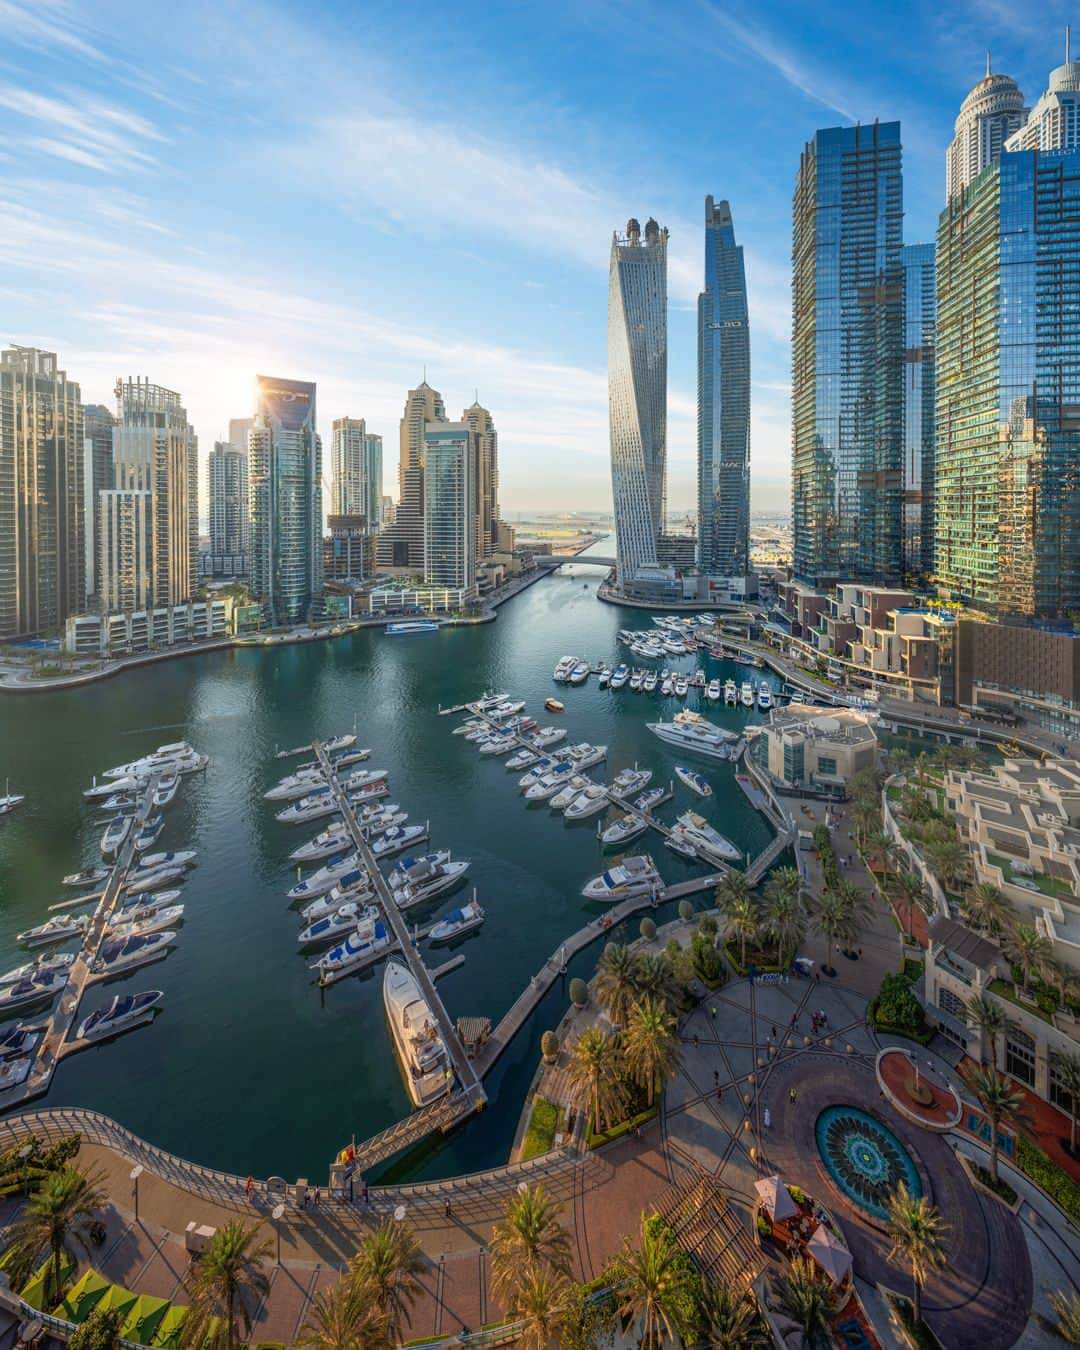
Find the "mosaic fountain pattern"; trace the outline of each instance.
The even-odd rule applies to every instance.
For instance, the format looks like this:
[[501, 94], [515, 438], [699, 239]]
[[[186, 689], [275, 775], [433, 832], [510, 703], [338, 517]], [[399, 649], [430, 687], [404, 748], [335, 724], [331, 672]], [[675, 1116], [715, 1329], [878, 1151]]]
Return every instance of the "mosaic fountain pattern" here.
[[917, 1169], [909, 1153], [893, 1132], [875, 1117], [855, 1107], [834, 1105], [822, 1112], [815, 1123], [816, 1144], [823, 1162], [833, 1182], [850, 1201], [863, 1210], [880, 1219], [887, 1218], [886, 1199], [901, 1181], [905, 1183], [913, 1196], [921, 1195], [922, 1188]]

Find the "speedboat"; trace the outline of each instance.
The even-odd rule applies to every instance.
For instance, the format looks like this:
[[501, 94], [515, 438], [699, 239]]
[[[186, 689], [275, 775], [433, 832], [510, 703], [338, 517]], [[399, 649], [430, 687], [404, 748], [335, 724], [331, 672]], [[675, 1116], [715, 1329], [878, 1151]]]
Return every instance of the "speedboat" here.
[[136, 866], [129, 872], [129, 876], [137, 877], [151, 871], [155, 871], [161, 868], [186, 867], [193, 864], [197, 856], [196, 851], [192, 850], [182, 850], [144, 854], [139, 860]]
[[481, 730], [486, 728], [487, 724], [483, 719], [477, 718], [471, 718], [453, 729], [451, 734], [458, 736], [463, 736], [472, 731]]
[[607, 789], [603, 785], [593, 784], [577, 796], [564, 811], [564, 818], [568, 820], [576, 820], [586, 818], [606, 810], [610, 803]]
[[500, 722], [520, 712], [526, 706], [524, 700], [508, 700], [500, 703], [495, 707], [487, 711], [487, 717]]
[[644, 676], [644, 672], [640, 670], [634, 670], [631, 675], [629, 682], [629, 687], [632, 692], [640, 692]]
[[363, 822], [361, 827], [369, 840], [385, 832], [391, 828], [405, 823], [408, 819], [408, 812], [401, 810], [397, 804], [391, 804], [383, 809], [372, 809]]
[[652, 693], [656, 690], [658, 683], [658, 674], [655, 669], [650, 669], [645, 676], [642, 685], [643, 692]]
[[570, 805], [579, 794], [591, 785], [591, 780], [585, 775], [574, 774], [569, 780], [550, 800], [551, 807], [555, 810], [563, 810]]
[[696, 713], [686, 710], [676, 715], [671, 723], [662, 722], [647, 724], [648, 729], [661, 739], [684, 750], [714, 758], [726, 759], [730, 756], [729, 745], [736, 739], [734, 735], [714, 725]]
[[300, 947], [335, 941], [346, 933], [357, 929], [361, 914], [360, 907], [354, 902], [349, 902], [320, 917], [313, 920], [298, 933], [297, 943]]
[[0, 1035], [0, 1058], [5, 1059], [33, 1054], [45, 1033], [43, 1028], [34, 1028], [23, 1026], [13, 1026]]
[[275, 801], [291, 801], [305, 796], [315, 788], [325, 785], [325, 775], [319, 767], [315, 769], [302, 769], [284, 778], [276, 785], [263, 794], [264, 800]]
[[334, 856], [309, 877], [295, 884], [287, 893], [288, 900], [305, 900], [317, 898], [331, 890], [341, 876], [357, 868], [360, 859], [356, 852]]
[[25, 930], [16, 935], [16, 941], [25, 946], [31, 947], [42, 946], [65, 941], [85, 931], [89, 921], [87, 916], [74, 916], [69, 914], [57, 915], [38, 926]]
[[355, 809], [380, 800], [388, 796], [390, 791], [386, 782], [376, 782], [366, 786], [358, 792], [349, 794], [350, 805]]
[[582, 742], [563, 750], [563, 758], [571, 762], [578, 771], [582, 772], [606, 760], [607, 750], [607, 745], [595, 746], [587, 742]]
[[525, 799], [531, 801], [546, 800], [553, 796], [577, 771], [577, 767], [571, 761], [563, 761], [550, 770], [525, 790]]
[[688, 680], [684, 675], [680, 675], [675, 679], [674, 690], [676, 696], [681, 698], [686, 696], [688, 691]]
[[33, 1056], [27, 1055], [17, 1058], [13, 1058], [0, 1063], [0, 1092], [9, 1090], [22, 1084], [28, 1076], [34, 1061]]
[[634, 814], [627, 814], [622, 816], [600, 834], [601, 843], [606, 846], [620, 845], [640, 836], [649, 828], [647, 820]]
[[706, 697], [711, 701], [718, 701], [721, 697], [721, 686], [718, 678], [712, 678], [709, 682], [706, 688]]
[[627, 683], [630, 677], [630, 668], [624, 663], [620, 662], [613, 672], [610, 681], [610, 687], [613, 689], [620, 689]]
[[429, 837], [429, 829], [427, 823], [423, 825], [418, 824], [392, 827], [371, 844], [372, 851], [377, 859], [390, 857]]
[[[336, 773], [353, 764], [361, 762], [369, 758], [372, 752], [370, 748], [353, 748], [330, 757], [331, 768]], [[308, 762], [304, 767], [317, 767], [320, 761], [316, 760]]]
[[170, 772], [163, 775], [158, 781], [153, 794], [153, 804], [155, 808], [161, 809], [171, 804], [176, 795], [180, 781], [180, 775], [175, 772]]
[[508, 734], [497, 733], [479, 745], [479, 753], [483, 756], [499, 756], [509, 753], [516, 748], [516, 742], [512, 733]]
[[762, 683], [759, 688], [757, 696], [758, 707], [763, 710], [767, 710], [771, 708], [772, 704], [772, 693], [770, 688], [767, 684]]
[[339, 809], [338, 801], [328, 785], [323, 785], [279, 812], [275, 813], [275, 819], [284, 824], [297, 824], [321, 818], [338, 813]]
[[356, 742], [357, 738], [356, 734], [348, 733], [350, 734], [340, 735], [325, 742], [323, 747], [327, 755], [332, 755], [337, 752], [350, 749]]
[[78, 1028], [78, 1038], [83, 1039], [101, 1039], [148, 1019], [164, 997], [163, 991], [151, 991], [114, 997], [110, 1004], [91, 1013]]
[[653, 776], [651, 770], [635, 768], [625, 768], [616, 775], [611, 784], [611, 792], [616, 796], [627, 797], [631, 794], [647, 787]]
[[103, 866], [90, 866], [78, 872], [66, 875], [62, 880], [63, 885], [76, 888], [92, 885], [97, 885], [107, 881], [111, 873], [111, 869]]
[[443, 864], [450, 860], [452, 853], [448, 850], [437, 850], [423, 855], [416, 855], [410, 854], [400, 859], [393, 869], [387, 874], [387, 883], [392, 890], [401, 889], [409, 883], [409, 871], [421, 864], [431, 866]]
[[150, 847], [157, 839], [164, 827], [164, 817], [159, 814], [144, 822], [136, 834], [134, 841], [134, 847], [139, 853]]
[[531, 751], [524, 749], [520, 749], [516, 754], [506, 761], [506, 769], [515, 771], [529, 767], [537, 762], [539, 756]]
[[14, 969], [0, 976], [0, 988], [8, 987], [21, 981], [33, 978], [35, 975], [49, 971], [59, 972], [69, 969], [76, 959], [76, 955], [69, 953], [43, 953], [33, 960]]
[[325, 986], [331, 984], [377, 959], [391, 947], [393, 939], [383, 920], [373, 919], [347, 935], [344, 940], [322, 956], [311, 968], [319, 972], [319, 984]]
[[740, 691], [740, 702], [744, 707], [753, 708], [755, 701], [754, 685], [749, 681], [745, 681], [742, 685]]
[[338, 822], [321, 832], [310, 841], [296, 849], [289, 855], [291, 860], [300, 863], [313, 862], [332, 855], [349, 846], [351, 837], [344, 822]]
[[409, 869], [407, 882], [393, 891], [395, 902], [400, 910], [405, 910], [430, 901], [450, 889], [463, 877], [469, 866], [468, 860], [447, 860], [436, 863], [419, 861]]
[[179, 866], [164, 866], [145, 872], [136, 872], [124, 885], [124, 890], [128, 894], [158, 890], [186, 877], [186, 868]]
[[737, 862], [742, 859], [742, 852], [730, 841], [711, 826], [698, 814], [691, 810], [678, 817], [673, 831], [693, 847], [696, 853], [707, 861], [718, 861], [726, 863]]
[[435, 1019], [411, 971], [395, 961], [389, 961], [386, 968], [383, 987], [385, 1008], [395, 1046], [402, 1068], [406, 1087], [414, 1107], [422, 1107], [448, 1091], [452, 1085], [452, 1072], [447, 1052]]
[[566, 729], [551, 727], [537, 729], [530, 738], [533, 745], [539, 750], [548, 748], [564, 740], [567, 734]]
[[724, 687], [724, 700], [726, 705], [735, 705], [738, 701], [738, 689], [735, 680], [730, 678], [726, 680]]
[[181, 894], [181, 889], [170, 889], [151, 893], [141, 892], [126, 896], [121, 899], [115, 911], [109, 915], [107, 922], [109, 927], [118, 928], [129, 923], [142, 920], [166, 908], [174, 907], [182, 911], [184, 906], [174, 904]]
[[373, 894], [369, 887], [357, 887], [344, 892], [350, 897], [346, 900], [340, 895], [329, 893], [311, 901], [300, 909], [300, 915], [305, 923], [311, 923], [339, 910], [346, 904], [364, 905], [363, 915], [370, 909], [377, 913], [377, 907], [370, 904]]
[[84, 790], [83, 795], [87, 800], [94, 801], [104, 800], [117, 793], [137, 791], [144, 785], [144, 777], [128, 776], [121, 779], [115, 779], [99, 784], [95, 783], [90, 789]]
[[25, 979], [0, 989], [0, 1017], [5, 1017], [18, 1010], [52, 998], [67, 986], [70, 971], [49, 969], [40, 971]]
[[611, 666], [603, 665], [598, 673], [598, 688], [605, 689], [609, 687], [612, 679], [612, 671]]
[[165, 955], [177, 936], [175, 929], [161, 932], [136, 934], [104, 942], [93, 968], [96, 973], [111, 974], [134, 968]]
[[704, 798], [712, 795], [712, 788], [705, 778], [699, 773], [680, 766], [676, 766], [675, 775], [687, 788]]
[[629, 857], [588, 882], [581, 892], [586, 899], [596, 901], [616, 901], [658, 890], [663, 887], [663, 882], [650, 855], [639, 855]]
[[483, 909], [474, 898], [463, 907], [452, 910], [442, 917], [432, 928], [429, 934], [429, 940], [433, 943], [448, 942], [477, 927], [484, 921], [485, 914]]
[[115, 855], [124, 843], [131, 828], [132, 820], [130, 816], [117, 815], [111, 819], [101, 839], [101, 851], [107, 858]]
[[[357, 869], [342, 876], [330, 891], [326, 892], [322, 898], [325, 902], [328, 910], [336, 908], [349, 901], [368, 897], [372, 890], [372, 880], [366, 869]], [[302, 910], [303, 917], [309, 919], [314, 916], [307, 911], [313, 907], [309, 905]]]
[[667, 800], [671, 794], [668, 789], [662, 786], [658, 786], [641, 794], [633, 803], [637, 810], [647, 814], [652, 812], [655, 807]]
[[135, 796], [127, 793], [117, 793], [102, 801], [95, 802], [96, 808], [103, 812], [116, 815], [133, 815], [138, 811], [139, 803]]
[[486, 714], [492, 709], [502, 704], [508, 697], [506, 693], [492, 691], [488, 691], [478, 699], [466, 705], [469, 711], [479, 714]]
[[123, 916], [128, 921], [115, 925], [111, 935], [117, 939], [138, 934], [153, 933], [162, 931], [182, 921], [185, 907], [181, 904], [148, 911], [136, 911]]
[[665, 697], [669, 697], [673, 695], [674, 691], [674, 682], [670, 674], [665, 673], [662, 680], [661, 687], [661, 695]]
[[574, 685], [578, 685], [582, 684], [587, 680], [590, 673], [590, 668], [588, 662], [582, 660], [576, 663], [569, 675], [568, 682]]
[[360, 770], [351, 774], [341, 782], [342, 789], [350, 794], [357, 792], [370, 785], [386, 781], [389, 776], [388, 771], [383, 769], [375, 770]]

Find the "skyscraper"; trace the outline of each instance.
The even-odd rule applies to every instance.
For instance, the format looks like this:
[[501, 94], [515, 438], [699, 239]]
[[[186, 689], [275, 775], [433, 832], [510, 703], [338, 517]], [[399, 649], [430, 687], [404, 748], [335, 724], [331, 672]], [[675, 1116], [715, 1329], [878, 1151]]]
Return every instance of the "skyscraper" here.
[[334, 419], [332, 437], [332, 515], [364, 517], [369, 532], [378, 531], [381, 517], [382, 481], [382, 436], [367, 432], [365, 419], [346, 418]]
[[84, 450], [83, 473], [85, 561], [85, 595], [88, 599], [97, 595], [100, 545], [99, 514], [99, 496], [101, 492], [112, 489], [114, 480], [112, 434], [115, 419], [111, 411], [103, 405], [85, 405], [83, 410], [84, 418]]
[[210, 551], [213, 557], [241, 557], [248, 552], [249, 514], [248, 491], [248, 464], [246, 447], [242, 450], [227, 442], [217, 442], [208, 459]]
[[96, 503], [98, 549], [97, 570], [99, 581], [97, 596], [99, 610], [104, 614], [121, 612], [128, 613], [146, 610], [154, 606], [156, 524], [155, 517], [155, 494], [151, 491], [135, 489], [107, 489], [98, 493]]
[[393, 525], [383, 530], [377, 541], [377, 566], [382, 570], [418, 575], [424, 571], [424, 436], [426, 423], [446, 423], [445, 406], [441, 395], [425, 382], [408, 393], [399, 433], [399, 496]]
[[986, 75], [969, 93], [963, 103], [954, 125], [954, 137], [946, 153], [946, 198], [950, 199], [964, 191], [983, 169], [997, 160], [1004, 148], [1006, 140], [1024, 124], [1027, 114], [1023, 95], [1015, 81], [1007, 75], [991, 73], [988, 52]]
[[642, 235], [637, 219], [628, 221], [625, 237], [613, 236], [610, 258], [608, 305], [608, 355], [609, 427], [618, 581], [620, 587], [632, 586], [642, 569], [656, 565], [658, 540], [664, 524], [666, 469], [667, 301], [667, 231], [650, 218]]
[[933, 520], [935, 440], [935, 245], [929, 243], [904, 245], [904, 427], [903, 450], [903, 569], [905, 584], [925, 582], [933, 568]]
[[246, 454], [248, 446], [248, 436], [254, 425], [254, 418], [231, 418], [229, 422], [229, 428], [228, 443], [236, 450]]
[[79, 385], [68, 380], [54, 353], [14, 346], [0, 353], [0, 640], [61, 629], [69, 616], [84, 608], [84, 475], [83, 414]]
[[321, 595], [323, 582], [322, 505], [322, 445], [316, 430], [316, 388], [313, 383], [261, 376], [257, 378], [256, 416], [249, 438], [248, 474], [250, 514], [250, 571], [253, 593], [264, 602], [274, 623], [295, 623], [310, 617]]
[[935, 575], [945, 594], [995, 613], [1030, 619], [1068, 619], [1080, 605], [1080, 341], [1080, 149], [1007, 152], [946, 207], [940, 218], [937, 249], [937, 441], [935, 491]]
[[901, 488], [903, 401], [902, 361], [903, 345], [902, 186], [900, 123], [877, 123], [818, 131], [803, 151], [795, 188], [793, 218], [793, 477], [794, 571], [798, 580], [820, 588], [839, 580], [889, 585], [899, 583], [901, 568]]
[[476, 504], [476, 518], [475, 537], [478, 562], [489, 559], [497, 549], [499, 512], [498, 497], [498, 438], [491, 412], [476, 402], [463, 411], [461, 420], [472, 432], [476, 458], [474, 477]]
[[425, 430], [424, 510], [423, 519], [424, 558], [424, 578], [426, 583], [460, 589], [469, 589], [475, 584], [477, 547], [476, 530], [475, 440], [470, 427], [464, 421], [459, 423], [431, 423]]
[[1010, 137], [1004, 146], [1009, 153], [1024, 150], [1060, 150], [1080, 147], [1080, 63], [1071, 59], [1070, 31], [1067, 26], [1065, 33], [1065, 63], [1050, 73], [1048, 87], [1031, 110], [1023, 124]]
[[707, 197], [705, 207], [705, 287], [698, 300], [698, 562], [706, 576], [739, 577], [748, 574], [749, 528], [750, 358], [747, 297], [742, 246], [737, 246], [729, 203]]
[[[189, 601], [196, 587], [198, 560], [198, 481], [197, 440], [178, 393], [138, 378], [116, 383], [118, 417], [113, 430], [113, 489], [153, 494], [153, 563], [150, 603], [156, 606], [174, 606]], [[102, 589], [112, 585], [103, 575], [99, 580]]]

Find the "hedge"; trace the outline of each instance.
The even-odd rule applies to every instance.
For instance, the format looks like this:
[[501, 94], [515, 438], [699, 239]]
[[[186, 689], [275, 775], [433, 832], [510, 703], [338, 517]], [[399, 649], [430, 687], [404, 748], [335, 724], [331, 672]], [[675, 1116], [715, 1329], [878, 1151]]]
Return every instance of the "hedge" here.
[[[745, 966], [741, 963], [730, 941], [725, 944], [724, 953], [731, 966], [740, 977], [747, 977], [750, 962]], [[755, 974], [783, 973], [789, 970], [791, 963], [789, 962], [782, 966], [774, 962], [766, 963], [754, 961]]]
[[521, 1157], [523, 1161], [550, 1151], [553, 1147], [559, 1116], [559, 1108], [544, 1098], [538, 1096], [534, 1102], [532, 1111], [523, 1146]]
[[1075, 1181], [1043, 1151], [1021, 1135], [1018, 1139], [1017, 1161], [1021, 1170], [1057, 1202], [1074, 1223], [1080, 1224], [1080, 1185]]
[[600, 1133], [596, 1133], [593, 1128], [593, 1123], [590, 1119], [587, 1137], [587, 1148], [593, 1149], [610, 1142], [623, 1136], [657, 1116], [659, 1112], [660, 1103], [658, 1095], [652, 1107], [648, 1108], [642, 1112], [621, 1122], [607, 1131]]

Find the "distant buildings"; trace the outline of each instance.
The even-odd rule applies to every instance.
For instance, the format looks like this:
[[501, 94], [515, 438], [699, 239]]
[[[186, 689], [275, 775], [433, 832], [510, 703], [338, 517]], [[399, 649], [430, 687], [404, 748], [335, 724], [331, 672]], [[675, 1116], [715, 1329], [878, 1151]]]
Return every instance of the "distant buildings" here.
[[426, 424], [447, 422], [444, 400], [426, 381], [408, 392], [403, 416], [400, 422], [398, 503], [394, 523], [382, 531], [376, 543], [378, 570], [405, 575], [422, 575], [424, 568], [424, 437]]
[[57, 632], [71, 615], [82, 610], [85, 600], [85, 550], [84, 428], [80, 389], [59, 367], [56, 354], [14, 345], [0, 354], [0, 640]]
[[498, 497], [498, 437], [491, 412], [476, 401], [462, 412], [461, 422], [468, 426], [472, 435], [475, 459], [474, 487], [476, 523], [475, 532], [476, 557], [478, 562], [491, 558], [498, 549], [499, 506]]
[[608, 302], [608, 363], [609, 427], [618, 587], [628, 593], [657, 566], [657, 543], [664, 524], [665, 504], [667, 386], [667, 232], [651, 218], [646, 224], [643, 237], [637, 220], [628, 221], [625, 236], [613, 235], [610, 259]]
[[1080, 148], [1080, 63], [1071, 60], [1070, 41], [1070, 30], [1066, 27], [1065, 46], [1065, 63], [1050, 73], [1048, 87], [1031, 110], [1023, 124], [1010, 136], [1003, 148], [1010, 153], [1028, 150], [1048, 151]]
[[97, 607], [101, 613], [142, 611], [155, 607], [155, 546], [156, 536], [155, 497], [152, 491], [124, 488], [104, 490], [97, 495], [98, 576]]
[[[248, 489], [248, 459], [246, 445], [241, 449], [229, 443], [217, 442], [208, 460], [209, 508], [209, 527], [211, 556], [217, 558], [245, 558], [248, 550], [249, 516]], [[228, 567], [230, 572], [236, 572], [236, 567]]]
[[425, 429], [424, 450], [425, 457], [423, 533], [424, 547], [424, 580], [427, 585], [446, 587], [466, 592], [475, 586], [477, 557], [476, 526], [476, 453], [475, 438], [467, 422], [429, 424]]
[[903, 247], [904, 301], [902, 522], [902, 573], [906, 583], [924, 582], [933, 570], [933, 521], [936, 418], [935, 413], [935, 246], [931, 244], [910, 244]]
[[745, 577], [749, 570], [750, 421], [750, 351], [748, 309], [742, 246], [737, 246], [729, 203], [707, 197], [705, 207], [705, 287], [698, 300], [698, 562], [706, 577]]
[[86, 603], [91, 602], [97, 595], [98, 583], [100, 540], [100, 526], [98, 512], [98, 499], [101, 492], [112, 489], [114, 480], [112, 434], [116, 419], [105, 405], [91, 404], [83, 407], [84, 431], [83, 481], [84, 511], [84, 590]]
[[332, 515], [362, 517], [366, 521], [368, 530], [373, 533], [379, 529], [381, 518], [382, 494], [382, 436], [367, 432], [365, 420], [346, 417], [334, 419], [332, 431]]
[[324, 570], [324, 583], [345, 585], [366, 580], [372, 575], [373, 568], [375, 539], [370, 530], [366, 517], [361, 515], [341, 515], [331, 514], [328, 519], [328, 534], [323, 540]]
[[322, 445], [316, 429], [316, 388], [314, 383], [258, 376], [255, 423], [249, 435], [250, 569], [253, 594], [265, 604], [273, 624], [287, 624], [309, 619], [318, 607], [323, 587], [322, 494]]
[[1024, 124], [1027, 114], [1023, 95], [1015, 81], [1008, 76], [991, 72], [988, 52], [986, 76], [967, 94], [955, 123], [954, 136], [946, 154], [946, 197], [950, 200], [963, 192], [982, 170], [998, 159], [1008, 138]]

